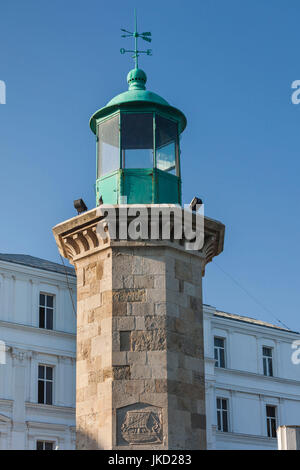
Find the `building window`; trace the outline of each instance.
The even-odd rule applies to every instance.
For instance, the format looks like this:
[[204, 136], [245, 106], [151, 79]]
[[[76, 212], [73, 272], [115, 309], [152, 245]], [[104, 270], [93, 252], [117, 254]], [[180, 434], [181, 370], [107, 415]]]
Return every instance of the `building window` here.
[[54, 305], [54, 295], [40, 293], [39, 312], [39, 327], [52, 330], [53, 328]]
[[53, 401], [53, 367], [50, 366], [40, 365], [38, 367], [38, 403], [52, 405]]
[[227, 432], [228, 432], [228, 400], [224, 398], [217, 398], [216, 403], [217, 401], [217, 427], [218, 431]]
[[265, 376], [273, 376], [273, 359], [272, 354], [273, 356], [272, 348], [268, 347], [264, 347], [262, 348], [263, 360], [263, 372]]
[[266, 405], [266, 411], [267, 429], [267, 433], [268, 437], [276, 438], [277, 419], [276, 416], [276, 406]]
[[50, 441], [46, 441], [38, 440], [36, 443], [36, 450], [54, 450], [54, 442]]
[[225, 360], [225, 340], [224, 338], [214, 337], [214, 350], [215, 366], [217, 367], [224, 368], [226, 367]]

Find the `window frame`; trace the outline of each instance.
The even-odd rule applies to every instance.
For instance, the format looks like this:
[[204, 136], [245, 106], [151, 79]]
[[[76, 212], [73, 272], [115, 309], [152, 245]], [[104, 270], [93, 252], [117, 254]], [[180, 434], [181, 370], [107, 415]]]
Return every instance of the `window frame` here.
[[[55, 366], [51, 364], [38, 363], [38, 377], [37, 396], [37, 400], [38, 404], [41, 404], [50, 406], [54, 405], [54, 387], [55, 375], [54, 377], [55, 370]], [[47, 403], [47, 386], [45, 386], [46, 383], [50, 383], [52, 384], [51, 389], [51, 403]], [[40, 401], [39, 398], [39, 388], [40, 382], [43, 382], [44, 386], [43, 395], [43, 400], [45, 401]], [[47, 369], [51, 369], [52, 371], [52, 377], [51, 379], [47, 379]], [[44, 367], [44, 377], [40, 378], [39, 374], [40, 370], [40, 367]]]
[[[277, 438], [278, 417], [278, 406], [277, 406], [273, 404], [266, 404], [265, 406], [266, 426], [267, 436], [270, 438]], [[275, 415], [274, 417], [270, 416], [268, 416], [268, 408], [273, 408], [275, 411]], [[273, 427], [272, 423], [275, 423], [275, 426]], [[272, 436], [273, 432], [274, 430], [274, 436], [273, 434]]]
[[[274, 349], [273, 347], [269, 346], [262, 345], [262, 351], [261, 349], [262, 354], [263, 370], [263, 375], [267, 377], [274, 377], [274, 363], [273, 359], [274, 357], [273, 353]], [[264, 354], [264, 349], [267, 349], [271, 351], [271, 355], [269, 356]]]
[[[57, 445], [56, 441], [46, 440], [39, 438], [35, 440], [35, 449], [38, 451], [43, 451], [48, 450], [46, 451], [55, 450], [56, 445]], [[52, 449], [45, 449], [45, 444], [52, 444]], [[38, 443], [42, 443], [43, 445], [43, 449], [37, 449]]]
[[[229, 400], [227, 397], [221, 396], [216, 396], [216, 410], [217, 424], [217, 428], [218, 432], [226, 432], [226, 433], [230, 432], [230, 425], [229, 404]], [[224, 430], [224, 428], [224, 412], [226, 416], [226, 425]], [[226, 404], [226, 408], [223, 408], [223, 404], [224, 400]], [[218, 407], [218, 401], [220, 401], [221, 407]], [[221, 429], [219, 429], [219, 415], [220, 417], [220, 425]]]
[[[51, 331], [55, 329], [55, 321], [56, 301], [56, 295], [52, 293], [41, 291], [39, 293], [39, 318], [38, 325], [39, 323], [39, 328], [44, 329]], [[52, 328], [47, 328], [47, 318], [48, 314], [47, 310], [51, 310], [52, 312]], [[47, 304], [47, 297], [52, 297], [53, 301], [53, 306], [48, 308]], [[44, 325], [46, 326], [41, 326], [41, 308], [44, 308]], [[43, 306], [41, 303], [41, 295], [45, 296], [45, 302]]]
[[[219, 368], [224, 369], [227, 367], [226, 348], [226, 337], [214, 336], [214, 351], [215, 367]], [[222, 340], [224, 345], [224, 347], [216, 346], [215, 344], [215, 340], [217, 339]], [[223, 350], [223, 352], [224, 366], [218, 364], [221, 363], [220, 350]], [[216, 350], [218, 351], [217, 354], [217, 360], [216, 357]]]

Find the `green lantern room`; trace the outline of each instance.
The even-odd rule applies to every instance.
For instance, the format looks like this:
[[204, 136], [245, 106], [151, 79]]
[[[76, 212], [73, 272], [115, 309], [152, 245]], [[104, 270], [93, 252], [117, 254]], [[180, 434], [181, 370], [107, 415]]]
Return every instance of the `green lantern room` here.
[[[138, 56], [142, 53], [150, 54], [150, 50], [139, 52], [135, 46], [134, 55], [136, 67], [128, 73], [127, 80], [129, 89], [113, 98], [105, 107], [94, 113], [90, 120], [90, 127], [96, 136], [97, 144], [96, 183], [96, 205], [103, 201], [104, 204], [160, 204], [164, 203], [181, 204], [180, 147], [180, 135], [186, 127], [186, 118], [181, 111], [169, 105], [167, 101], [155, 93], [146, 90], [146, 84], [147, 78], [145, 72], [138, 67]], [[138, 37], [150, 41], [150, 33], [140, 33], [136, 32], [127, 34], [134, 37], [136, 42]], [[121, 48], [121, 53], [128, 52]]]

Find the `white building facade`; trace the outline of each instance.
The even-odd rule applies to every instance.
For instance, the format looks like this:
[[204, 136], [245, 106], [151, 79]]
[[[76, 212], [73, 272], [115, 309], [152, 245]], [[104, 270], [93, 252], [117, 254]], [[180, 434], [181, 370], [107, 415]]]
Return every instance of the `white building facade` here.
[[[75, 413], [76, 281], [74, 269], [29, 256], [0, 254], [0, 449], [75, 449]], [[300, 367], [296, 347], [300, 347], [300, 335], [264, 322], [220, 312], [209, 306], [204, 306], [204, 338], [208, 449], [277, 449], [276, 428], [280, 425], [300, 424]]]
[[73, 269], [25, 255], [0, 255], [0, 338], [1, 342], [0, 379], [0, 449], [75, 449], [75, 339], [76, 317], [72, 306], [76, 304], [76, 280]]
[[300, 424], [300, 334], [261, 321], [217, 311], [212, 307], [204, 306], [205, 364], [208, 449], [263, 449], [277, 450], [276, 430], [278, 426]]

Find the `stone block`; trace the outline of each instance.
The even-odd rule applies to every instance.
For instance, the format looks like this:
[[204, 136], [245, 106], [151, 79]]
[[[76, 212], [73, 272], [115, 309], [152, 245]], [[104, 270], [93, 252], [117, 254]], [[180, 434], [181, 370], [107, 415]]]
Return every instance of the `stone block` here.
[[147, 357], [147, 353], [143, 351], [133, 351], [135, 352], [129, 351], [127, 354], [127, 358], [128, 364], [133, 364], [133, 363], [137, 364], [141, 364], [145, 365], [146, 363]]
[[91, 345], [90, 350], [89, 357], [95, 357], [100, 355], [111, 350], [111, 335], [106, 335], [102, 334], [101, 336], [98, 336], [91, 339]]
[[199, 297], [189, 296], [189, 307], [194, 310], [197, 311], [202, 311], [202, 302], [200, 298]]
[[128, 311], [128, 304], [125, 302], [118, 302], [114, 301], [113, 304], [113, 316], [126, 316]]
[[127, 356], [126, 352], [122, 351], [123, 352], [112, 351], [112, 364], [113, 366], [118, 365], [127, 365]]
[[129, 331], [134, 329], [135, 327], [135, 318], [131, 316], [127, 316], [119, 318], [118, 317], [117, 324], [117, 328], [121, 331], [125, 331], [125, 330]]
[[152, 372], [150, 367], [146, 365], [143, 365], [134, 363], [130, 365], [131, 377], [133, 379], [144, 379], [151, 378], [152, 376]]
[[191, 416], [191, 424], [192, 428], [199, 428], [205, 430], [206, 428], [206, 418], [205, 414], [192, 413]]
[[155, 365], [166, 364], [167, 354], [166, 356], [166, 351], [148, 351], [148, 352], [144, 354], [147, 354], [147, 361], [148, 363], [151, 367]]
[[[165, 274], [160, 274], [153, 276], [154, 281], [152, 287], [151, 285], [147, 286], [147, 287], [151, 288], [153, 288], [151, 287], [165, 290], [166, 289], [166, 285], [167, 283]], [[174, 281], [176, 281], [175, 279]]]
[[140, 286], [136, 286], [134, 283], [134, 276], [132, 275], [128, 276], [127, 274], [127, 276], [123, 276], [123, 287], [126, 289], [131, 289], [135, 287], [140, 287]]
[[168, 389], [168, 380], [165, 378], [161, 378], [163, 379], [155, 379], [155, 392], [158, 393], [167, 393]]
[[151, 367], [152, 373], [151, 377], [155, 379], [166, 379], [167, 377], [167, 369], [166, 365], [159, 364], [161, 365], [152, 365]]
[[147, 302], [143, 303], [133, 303], [132, 306], [132, 315], [136, 316], [153, 315], [154, 313], [154, 307], [153, 303], [150, 303]]
[[135, 319], [135, 329], [138, 330], [144, 330], [146, 329], [145, 324], [145, 317], [141, 316], [136, 316]]
[[166, 327], [166, 317], [164, 316], [159, 316], [155, 315], [157, 316], [146, 316], [144, 317], [144, 321], [145, 329], [148, 330], [157, 329], [161, 329]]
[[125, 389], [126, 394], [133, 395], [138, 395], [144, 392], [145, 387], [144, 380], [132, 380], [126, 382]]
[[166, 291], [163, 289], [147, 289], [146, 293], [147, 297], [147, 302], [152, 303], [162, 302], [166, 300]]
[[140, 395], [140, 401], [146, 403], [148, 403], [154, 406], [165, 407], [169, 406], [168, 405], [168, 394], [166, 393], [158, 393], [154, 392], [156, 393], [144, 393]]
[[87, 339], [83, 341], [79, 338], [77, 338], [77, 361], [84, 360], [90, 357], [91, 353], [91, 339]]
[[134, 287], [137, 288], [154, 288], [154, 275], [134, 275]]
[[185, 281], [189, 281], [188, 282], [192, 280], [192, 268], [191, 264], [177, 259], [175, 261], [175, 275], [176, 279]]
[[156, 259], [152, 258], [148, 253], [143, 259], [143, 271], [142, 269], [143, 274], [154, 274], [156, 275], [165, 273], [165, 265], [163, 260]]
[[124, 366], [113, 366], [112, 369], [112, 378], [115, 380], [129, 380], [131, 377], [131, 370], [130, 366], [126, 365]]
[[131, 351], [145, 351], [166, 350], [166, 332], [163, 328], [159, 330], [141, 331], [133, 331], [131, 335]]

